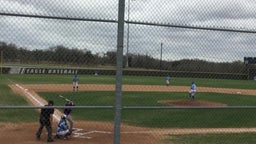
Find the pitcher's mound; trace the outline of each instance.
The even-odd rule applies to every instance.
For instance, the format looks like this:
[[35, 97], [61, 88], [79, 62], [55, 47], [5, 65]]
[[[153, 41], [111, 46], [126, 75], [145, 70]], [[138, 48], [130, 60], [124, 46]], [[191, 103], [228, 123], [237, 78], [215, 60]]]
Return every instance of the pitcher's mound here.
[[183, 106], [226, 106], [226, 104], [212, 102], [206, 101], [193, 100], [195, 101], [187, 100], [161, 100], [157, 102], [160, 103], [164, 105], [168, 105]]

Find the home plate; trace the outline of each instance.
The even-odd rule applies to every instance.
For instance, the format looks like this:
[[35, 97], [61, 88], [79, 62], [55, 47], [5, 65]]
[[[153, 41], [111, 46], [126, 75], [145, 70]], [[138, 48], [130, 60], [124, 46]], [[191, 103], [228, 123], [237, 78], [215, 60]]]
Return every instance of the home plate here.
[[85, 136], [87, 133], [86, 132], [82, 132], [83, 130], [84, 129], [77, 128], [73, 128], [74, 132], [73, 133], [73, 137], [77, 138], [81, 138], [90, 139], [93, 137]]
[[74, 133], [73, 137], [78, 138], [91, 139], [92, 137], [87, 136], [83, 136], [86, 134], [80, 133]]

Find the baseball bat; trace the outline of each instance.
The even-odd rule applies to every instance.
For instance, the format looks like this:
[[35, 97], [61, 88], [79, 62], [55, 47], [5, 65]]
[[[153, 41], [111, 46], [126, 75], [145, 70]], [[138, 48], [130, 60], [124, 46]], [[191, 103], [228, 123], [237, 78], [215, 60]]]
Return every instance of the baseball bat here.
[[59, 95], [59, 97], [65, 99], [66, 101], [70, 101], [70, 100], [61, 95]]

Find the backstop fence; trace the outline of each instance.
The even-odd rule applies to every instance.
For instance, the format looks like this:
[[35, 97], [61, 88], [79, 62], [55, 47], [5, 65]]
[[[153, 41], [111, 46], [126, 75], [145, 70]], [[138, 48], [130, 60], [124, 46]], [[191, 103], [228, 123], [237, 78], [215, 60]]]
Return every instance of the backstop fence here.
[[[213, 0], [205, 1], [127, 0], [97, 0], [85, 1], [77, 0], [73, 1], [65, 0], [52, 1], [28, 0], [0, 0], [0, 26], [1, 78], [0, 87], [1, 91], [0, 114], [0, 140], [6, 143], [39, 143], [47, 139], [47, 134], [42, 133], [39, 140], [38, 134], [40, 110], [55, 108], [52, 125], [52, 136], [57, 143], [62, 143], [62, 139], [68, 139], [67, 143], [109, 143], [120, 144], [140, 143], [174, 144], [183, 143], [187, 144], [212, 143], [255, 143], [254, 135], [256, 131], [255, 99], [255, 63], [248, 64], [243, 61], [245, 57], [254, 58], [255, 52], [255, 8], [256, 2], [250, 1], [227, 1]], [[65, 109], [72, 109], [73, 127], [65, 137], [56, 136], [58, 132], [58, 123], [62, 118]], [[47, 100], [54, 100], [54, 107], [45, 107]], [[74, 106], [64, 105], [71, 100], [74, 102]], [[67, 121], [69, 129], [72, 124]]]

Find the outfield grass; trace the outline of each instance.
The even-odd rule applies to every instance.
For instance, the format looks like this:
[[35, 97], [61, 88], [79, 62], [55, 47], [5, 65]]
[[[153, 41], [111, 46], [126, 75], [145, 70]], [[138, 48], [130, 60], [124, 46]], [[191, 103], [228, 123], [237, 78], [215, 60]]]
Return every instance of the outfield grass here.
[[164, 143], [169, 144], [255, 144], [256, 142], [256, 140], [255, 133], [238, 133], [240, 134], [234, 133], [230, 133], [228, 134], [193, 134], [175, 135], [168, 135], [168, 137], [164, 142]]

